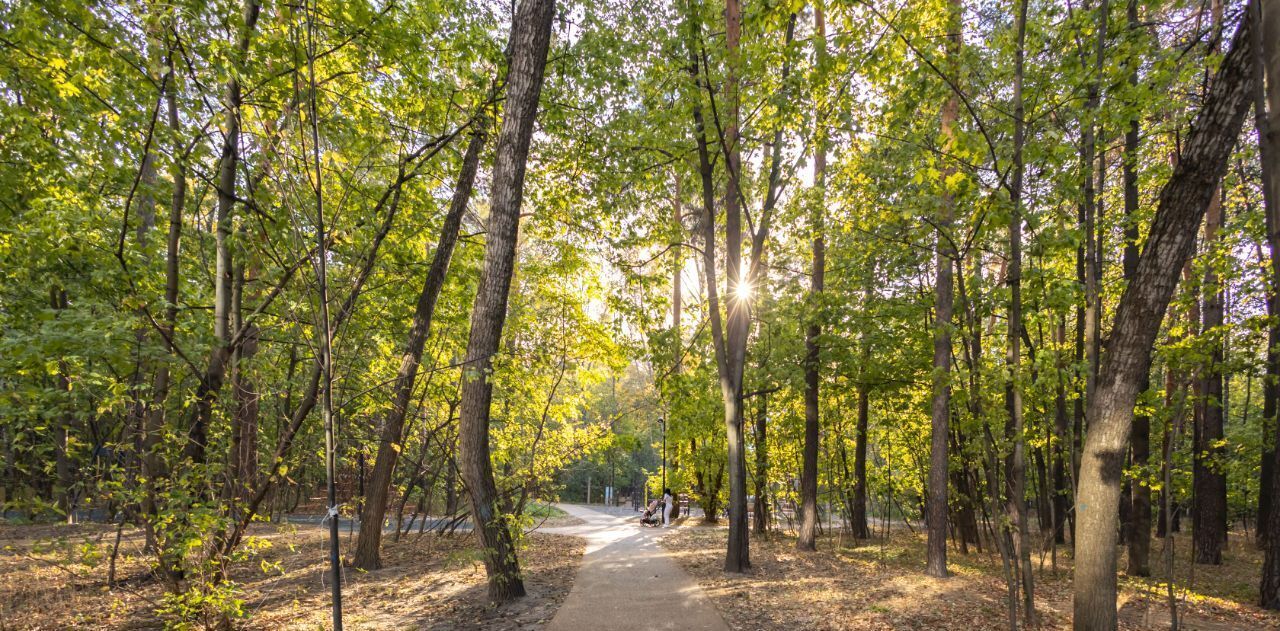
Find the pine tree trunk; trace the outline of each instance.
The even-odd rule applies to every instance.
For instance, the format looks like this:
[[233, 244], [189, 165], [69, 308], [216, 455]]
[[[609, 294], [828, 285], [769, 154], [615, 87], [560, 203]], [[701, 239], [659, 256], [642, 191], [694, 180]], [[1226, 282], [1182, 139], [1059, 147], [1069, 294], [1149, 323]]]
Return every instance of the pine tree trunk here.
[[463, 380], [459, 427], [459, 462], [472, 504], [472, 521], [482, 544], [491, 601], [504, 602], [523, 596], [525, 592], [511, 532], [505, 519], [498, 512], [498, 500], [489, 448], [489, 424], [493, 385], [489, 378], [493, 356], [500, 347], [515, 259], [526, 162], [543, 81], [555, 8], [554, 0], [523, 0], [513, 21], [511, 36], [511, 58], [502, 126], [498, 136], [483, 270], [473, 310]]

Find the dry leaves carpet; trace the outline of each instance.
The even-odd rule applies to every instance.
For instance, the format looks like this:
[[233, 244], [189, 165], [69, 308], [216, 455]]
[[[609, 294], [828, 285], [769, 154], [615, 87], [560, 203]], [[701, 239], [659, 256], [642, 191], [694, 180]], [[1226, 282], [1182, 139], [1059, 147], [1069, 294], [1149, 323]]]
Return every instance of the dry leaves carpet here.
[[[735, 631], [796, 630], [995, 630], [1008, 628], [1007, 593], [999, 553], [992, 551], [963, 555], [953, 548], [948, 552], [952, 578], [935, 580], [924, 575], [925, 543], [922, 535], [895, 531], [886, 542], [877, 538], [853, 548], [850, 540], [820, 539], [818, 553], [796, 552], [794, 537], [776, 534], [751, 539], [752, 572], [742, 576], [722, 571], [727, 529], [712, 527], [682, 528], [663, 540], [663, 545], [699, 581], [728, 623]], [[1243, 536], [1233, 539], [1222, 567], [1190, 566], [1186, 538], [1178, 542], [1176, 569], [1181, 629], [1207, 631], [1280, 629], [1280, 616], [1255, 606], [1262, 557]], [[1042, 629], [1070, 629], [1071, 609], [1070, 559], [1065, 546], [1058, 547], [1058, 570], [1052, 570], [1050, 557], [1034, 555], [1037, 611]], [[1121, 576], [1121, 629], [1169, 629], [1162, 578], [1139, 579]], [[1153, 562], [1159, 557], [1160, 541], [1153, 542]]]
[[[486, 598], [485, 574], [474, 536], [463, 534], [443, 538], [430, 533], [420, 537], [413, 533], [397, 542], [384, 539], [383, 569], [370, 573], [347, 568], [344, 581], [344, 621], [347, 629], [468, 629], [490, 631], [540, 628], [554, 613], [569, 591], [584, 546], [577, 538], [533, 533], [520, 558], [530, 596], [503, 608], [490, 606]], [[0, 631], [59, 629], [159, 629], [164, 622], [153, 613], [163, 593], [163, 584], [150, 576], [139, 532], [126, 532], [122, 542], [115, 587], [107, 586], [107, 560], [115, 535], [114, 527], [99, 525], [56, 526], [0, 525]], [[325, 530], [315, 526], [283, 526], [257, 525], [251, 534], [268, 544], [255, 556], [236, 565], [231, 573], [248, 617], [238, 622], [240, 628], [282, 630], [328, 628], [330, 619]], [[343, 528], [344, 547], [355, 544]]]

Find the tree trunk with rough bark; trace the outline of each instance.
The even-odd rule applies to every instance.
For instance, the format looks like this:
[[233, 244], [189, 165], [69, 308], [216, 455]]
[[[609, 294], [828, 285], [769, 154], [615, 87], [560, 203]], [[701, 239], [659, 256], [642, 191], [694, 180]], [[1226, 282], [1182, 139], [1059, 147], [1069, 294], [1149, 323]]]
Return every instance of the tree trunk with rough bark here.
[[513, 21], [511, 36], [511, 57], [502, 125], [498, 136], [483, 269], [472, 315], [470, 336], [463, 373], [459, 428], [459, 462], [472, 504], [472, 521], [480, 539], [488, 578], [488, 595], [493, 602], [504, 602], [523, 596], [525, 591], [509, 525], [499, 510], [489, 446], [489, 424], [493, 385], [489, 379], [493, 355], [499, 350], [514, 267], [526, 164], [545, 71], [555, 7], [554, 0], [523, 0]]
[[1134, 274], [1134, 281], [1127, 286], [1117, 308], [1109, 350], [1100, 371], [1095, 394], [1088, 403], [1090, 426], [1082, 461], [1076, 501], [1078, 515], [1074, 596], [1074, 628], [1105, 630], [1116, 629], [1116, 547], [1118, 507], [1123, 462], [1143, 375], [1149, 371], [1154, 341], [1178, 280], [1179, 271], [1192, 252], [1198, 226], [1223, 175], [1252, 96], [1254, 75], [1249, 52], [1253, 30], [1247, 22], [1239, 29], [1187, 138], [1179, 163], [1160, 194], [1156, 213]]
[[[1203, 295], [1203, 332], [1210, 340], [1211, 347], [1209, 361], [1201, 377], [1202, 408], [1195, 434], [1193, 469], [1193, 481], [1195, 500], [1193, 518], [1193, 536], [1194, 558], [1197, 563], [1215, 565], [1221, 564], [1223, 543], [1226, 537], [1226, 480], [1222, 470], [1223, 409], [1222, 405], [1223, 383], [1222, 369], [1223, 357], [1223, 343], [1214, 331], [1223, 325], [1223, 295], [1211, 260], [1205, 272], [1201, 291]], [[1217, 242], [1217, 234], [1222, 225], [1223, 210], [1219, 194], [1215, 193], [1209, 205], [1204, 228], [1206, 247], [1212, 250]]]
[[[1262, 174], [1262, 191], [1267, 244], [1270, 252], [1267, 287], [1267, 310], [1272, 323], [1268, 329], [1267, 374], [1263, 388], [1263, 442], [1264, 448], [1261, 463], [1257, 537], [1258, 546], [1266, 548], [1275, 532], [1280, 532], [1280, 521], [1275, 531], [1269, 526], [1275, 485], [1276, 451], [1277, 413], [1280, 409], [1280, 43], [1275, 42], [1280, 36], [1280, 4], [1273, 2], [1258, 2], [1251, 17], [1259, 26], [1262, 35], [1255, 43], [1254, 58], [1256, 73], [1266, 78], [1256, 86], [1254, 98], [1254, 117]], [[1280, 576], [1275, 581], [1280, 589]], [[1276, 569], [1280, 573], [1280, 560]], [[1276, 605], [1280, 608], [1280, 595]]]
[[[1273, 311], [1280, 311], [1280, 1], [1258, 1], [1253, 17], [1261, 35], [1254, 50], [1255, 68], [1259, 75], [1265, 74], [1265, 83], [1255, 88], [1255, 121], [1262, 123], [1258, 126], [1262, 162], [1268, 238], [1271, 260], [1271, 271], [1269, 304]], [[1276, 447], [1280, 425], [1275, 418], [1280, 392], [1280, 387], [1268, 380], [1272, 388], [1267, 400], [1271, 407], [1271, 429], [1274, 433], [1268, 437], [1271, 458], [1267, 521], [1259, 523], [1259, 530], [1265, 529], [1264, 541], [1267, 545], [1260, 588], [1262, 607], [1280, 611], [1280, 544], [1280, 498], [1280, 451]], [[1280, 324], [1273, 323], [1270, 333], [1268, 360], [1268, 375], [1280, 374]]]

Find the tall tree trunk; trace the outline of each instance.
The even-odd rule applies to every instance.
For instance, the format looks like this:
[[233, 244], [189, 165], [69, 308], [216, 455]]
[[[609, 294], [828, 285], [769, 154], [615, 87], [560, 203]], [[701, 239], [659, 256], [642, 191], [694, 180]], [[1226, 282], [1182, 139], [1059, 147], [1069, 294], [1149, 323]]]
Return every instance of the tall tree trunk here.
[[726, 167], [728, 174], [727, 192], [725, 197], [726, 247], [726, 275], [730, 297], [725, 320], [724, 335], [725, 361], [720, 372], [720, 380], [725, 409], [729, 489], [729, 530], [725, 566], [726, 571], [743, 572], [750, 568], [749, 535], [746, 513], [745, 447], [743, 437], [743, 381], [749, 318], [750, 280], [743, 265], [740, 171], [741, 167], [739, 128], [740, 95], [738, 85], [740, 53], [741, 6], [737, 0], [727, 0], [725, 15], [728, 58], [725, 85], [728, 108], [725, 136]]
[[447, 214], [442, 225], [433, 258], [417, 302], [413, 319], [393, 389], [393, 404], [382, 427], [381, 436], [361, 515], [361, 525], [352, 565], [371, 571], [380, 567], [379, 548], [392, 480], [404, 438], [404, 424], [426, 340], [429, 336], [437, 300], [444, 285], [463, 216], [469, 203], [481, 153], [488, 133], [488, 116], [481, 114], [476, 119]]
[[493, 384], [488, 378], [493, 355], [499, 350], [514, 266], [526, 163], [543, 81], [555, 8], [554, 0], [523, 0], [513, 21], [511, 36], [511, 57], [503, 122], [498, 136], [483, 271], [474, 307], [463, 378], [459, 428], [459, 452], [460, 468], [471, 498], [473, 523], [480, 537], [487, 572], [489, 599], [502, 603], [523, 596], [525, 592], [511, 534], [505, 519], [498, 512], [498, 500], [490, 456], [488, 433]]
[[[1195, 497], [1193, 524], [1194, 558], [1197, 563], [1217, 565], [1222, 563], [1222, 545], [1226, 537], [1225, 523], [1221, 518], [1226, 512], [1226, 481], [1221, 469], [1223, 449], [1219, 443], [1223, 436], [1222, 377], [1223, 345], [1217, 330], [1223, 323], [1222, 293], [1211, 255], [1201, 288], [1204, 297], [1203, 320], [1203, 333], [1210, 339], [1210, 358], [1201, 378], [1202, 408], [1195, 437], [1193, 467], [1193, 482]], [[1205, 242], [1210, 251], [1215, 247], [1223, 215], [1220, 195], [1215, 193], [1206, 212], [1205, 231]]]
[[[1081, 155], [1081, 173], [1083, 189], [1081, 215], [1084, 240], [1083, 281], [1085, 293], [1083, 335], [1085, 366], [1085, 390], [1076, 411], [1086, 411], [1095, 391], [1100, 358], [1100, 335], [1101, 321], [1100, 286], [1101, 254], [1097, 226], [1100, 222], [1101, 208], [1100, 197], [1094, 184], [1103, 182], [1105, 177], [1102, 160], [1097, 159], [1100, 94], [1110, 7], [1108, 0], [1101, 0], [1097, 13], [1097, 29], [1092, 74], [1087, 87], [1086, 118], [1082, 124]], [[1084, 426], [1077, 426], [1077, 441], [1081, 441], [1093, 419], [1086, 413], [1083, 418]]]
[[[1261, 35], [1254, 49], [1255, 69], [1260, 76], [1265, 72], [1265, 84], [1257, 86], [1255, 94], [1255, 112], [1263, 173], [1263, 187], [1267, 235], [1271, 261], [1268, 307], [1270, 316], [1280, 312], [1280, 5], [1273, 0], [1266, 2], [1256, 2], [1253, 17]], [[1268, 509], [1265, 522], [1259, 520], [1259, 530], [1267, 532], [1262, 538], [1267, 547], [1260, 586], [1262, 607], [1280, 611], [1280, 544], [1280, 497], [1280, 451], [1276, 447], [1280, 424], [1276, 420], [1280, 387], [1269, 377], [1265, 404], [1270, 406], [1271, 414], [1267, 416], [1272, 434], [1266, 437], [1271, 461], [1267, 489]], [[1269, 333], [1268, 376], [1280, 375], [1280, 324], [1273, 319]]]
[[1010, 192], [1012, 211], [1009, 223], [1009, 255], [1007, 281], [1010, 289], [1006, 362], [1010, 375], [1005, 384], [1006, 406], [1008, 417], [1006, 432], [1013, 445], [1013, 452], [1008, 463], [1007, 482], [1008, 486], [1007, 511], [1013, 530], [1013, 543], [1020, 567], [1023, 615], [1027, 627], [1035, 627], [1034, 584], [1030, 551], [1030, 537], [1026, 501], [1026, 461], [1022, 393], [1020, 381], [1022, 329], [1023, 325], [1021, 283], [1022, 261], [1022, 193], [1024, 176], [1023, 149], [1025, 131], [1023, 89], [1027, 5], [1029, 0], [1021, 0], [1018, 8], [1014, 84], [1013, 91], [1014, 107], [1013, 160]]
[[[1224, 319], [1222, 295], [1214, 263], [1217, 235], [1224, 222], [1220, 186], [1211, 199], [1207, 210], [1204, 231], [1207, 264], [1197, 297], [1202, 303], [1201, 332], [1207, 338], [1210, 348], [1208, 363], [1201, 368], [1198, 381], [1197, 414], [1193, 444], [1193, 485], [1195, 502], [1193, 506], [1193, 546], [1195, 563], [1218, 565], [1222, 559], [1222, 545], [1226, 537], [1226, 483], [1221, 471], [1221, 449], [1218, 443], [1223, 435], [1223, 382], [1221, 368], [1224, 357], [1224, 347], [1218, 330]], [[1217, 53], [1217, 42], [1222, 31], [1223, 7], [1221, 0], [1210, 0], [1210, 8], [1213, 34], [1210, 52]], [[1248, 52], [1252, 62], [1252, 48]]]
[[[716, 229], [715, 189], [705, 119], [703, 115], [701, 93], [703, 86], [698, 46], [701, 36], [701, 26], [698, 16], [691, 11], [684, 17], [688, 30], [686, 48], [690, 59], [687, 69], [694, 82], [693, 104], [691, 110], [698, 161], [698, 172], [701, 191], [703, 248], [702, 275], [707, 297], [707, 309], [717, 369], [723, 386], [727, 362], [723, 321], [721, 317], [715, 253]], [[695, 478], [704, 511], [704, 521], [714, 524], [718, 519], [718, 491], [723, 468], [715, 476], [715, 492], [709, 492], [706, 486], [707, 476], [695, 466]], [[697, 441], [691, 438], [691, 457], [697, 462]]]
[[1116, 628], [1116, 533], [1122, 466], [1142, 377], [1148, 371], [1156, 335], [1177, 283], [1179, 271], [1192, 252], [1196, 230], [1225, 171], [1228, 157], [1238, 137], [1254, 88], [1250, 48], [1253, 30], [1246, 21], [1237, 33], [1190, 132], [1181, 157], [1168, 183], [1163, 187], [1145, 247], [1139, 258], [1133, 282], [1127, 286], [1117, 309], [1110, 346], [1100, 372], [1097, 391], [1089, 403], [1090, 430], [1085, 446], [1076, 503], [1078, 512], [1074, 599], [1074, 628], [1108, 630]]
[[[933, 336], [933, 366], [930, 461], [927, 508], [928, 515], [927, 574], [936, 577], [948, 577], [946, 554], [949, 463], [948, 455], [950, 394], [951, 324], [953, 308], [953, 289], [952, 266], [958, 255], [950, 235], [955, 203], [953, 195], [947, 187], [947, 179], [955, 171], [948, 161], [939, 183], [942, 198], [937, 223], [937, 242], [934, 327]], [[956, 65], [961, 46], [962, 0], [949, 0], [947, 55], [952, 66]], [[954, 127], [958, 115], [959, 99], [953, 91], [942, 108], [940, 120], [940, 133], [944, 150], [949, 152], [955, 145]]]
[[[1150, 576], [1149, 556], [1151, 541], [1151, 487], [1146, 470], [1150, 456], [1150, 418], [1143, 412], [1134, 417], [1131, 444], [1132, 465], [1141, 473], [1139, 479], [1133, 481], [1131, 496], [1131, 524], [1129, 540], [1127, 573], [1131, 576]], [[1133, 282], [1140, 251], [1137, 213], [1139, 204], [1139, 184], [1137, 170], [1139, 155], [1140, 125], [1138, 113], [1131, 116], [1125, 136], [1123, 164], [1122, 168], [1125, 222], [1123, 262], [1124, 276], [1127, 283]], [[1136, 34], [1141, 31], [1137, 0], [1128, 0], [1126, 13], [1130, 32]], [[1132, 88], [1137, 86], [1139, 61], [1135, 56], [1126, 60], [1130, 67], [1129, 81]], [[1150, 371], [1141, 376], [1139, 391], [1144, 392], [1150, 388]]]
[[[818, 457], [820, 434], [820, 343], [825, 267], [824, 213], [825, 197], [826, 144], [825, 132], [820, 103], [815, 114], [815, 141], [813, 175], [816, 194], [810, 220], [812, 247], [811, 285], [808, 298], [810, 318], [805, 340], [806, 352], [804, 371], [805, 384], [804, 393], [805, 425], [801, 482], [802, 511], [800, 528], [796, 546], [800, 550], [816, 551], [818, 471]], [[823, 9], [820, 1], [815, 7], [814, 38], [818, 65], [821, 66], [826, 54], [826, 37]]]
[[1262, 42], [1268, 37], [1280, 37], [1280, 6], [1258, 2], [1250, 18], [1256, 21], [1264, 35], [1254, 42], [1255, 67], [1259, 77], [1266, 75], [1266, 81], [1260, 81], [1255, 91], [1254, 112], [1260, 161], [1262, 168], [1262, 191], [1266, 236], [1269, 252], [1269, 275], [1266, 283], [1268, 315], [1272, 324], [1268, 327], [1267, 376], [1263, 383], [1263, 451], [1261, 463], [1257, 537], [1258, 546], [1266, 548], [1271, 533], [1269, 528], [1276, 453], [1275, 434], [1278, 426], [1276, 418], [1280, 400], [1280, 196], [1280, 84], [1280, 44]]

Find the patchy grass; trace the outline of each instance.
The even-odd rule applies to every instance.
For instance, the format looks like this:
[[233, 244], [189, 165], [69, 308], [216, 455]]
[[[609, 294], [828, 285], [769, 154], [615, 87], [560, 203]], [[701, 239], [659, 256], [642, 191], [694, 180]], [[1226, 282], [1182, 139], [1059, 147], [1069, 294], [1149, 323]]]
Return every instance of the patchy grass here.
[[[722, 569], [727, 530], [716, 528], [681, 528], [662, 543], [701, 584], [733, 630], [760, 631], [777, 628], [827, 630], [950, 629], [968, 631], [1007, 628], [1007, 593], [999, 553], [992, 551], [965, 555], [949, 550], [950, 579], [935, 579], [925, 576], [925, 542], [922, 535], [895, 531], [886, 542], [876, 538], [858, 547], [841, 546], [837, 538], [820, 539], [818, 553], [796, 552], [794, 537], [776, 534], [751, 538], [752, 571], [744, 575], [727, 574]], [[1261, 554], [1243, 538], [1233, 538], [1223, 566], [1194, 566], [1194, 580], [1187, 581], [1191, 570], [1187, 540], [1178, 542], [1175, 570], [1179, 586], [1179, 614], [1184, 628], [1210, 630], [1280, 628], [1280, 616], [1255, 607], [1261, 564]], [[1037, 612], [1043, 629], [1070, 628], [1071, 612], [1071, 562], [1065, 548], [1059, 546], [1057, 571], [1047, 555], [1034, 554]], [[1120, 576], [1121, 629], [1168, 629], [1169, 615], [1164, 603], [1163, 578], [1140, 579]], [[1159, 561], [1160, 541], [1153, 544], [1153, 561]]]
[[585, 524], [584, 520], [574, 517], [554, 505], [543, 503], [531, 503], [526, 509], [525, 514], [532, 519], [532, 525], [529, 529], [530, 531], [545, 528], [575, 526]]
[[[487, 602], [484, 570], [474, 536], [409, 535], [396, 542], [385, 539], [383, 553], [384, 568], [373, 573], [347, 569], [344, 579], [344, 621], [349, 629], [455, 629], [498, 630], [539, 628], [552, 617], [570, 589], [584, 545], [578, 538], [533, 533], [520, 558], [529, 596], [513, 604], [495, 607]], [[118, 585], [107, 585], [107, 559], [116, 533], [110, 526], [82, 525], [78, 526], [0, 526], [0, 631], [81, 628], [145, 629], [163, 625], [154, 612], [165, 587], [150, 574], [140, 532], [125, 531], [117, 568]], [[250, 532], [267, 545], [254, 557], [237, 564], [230, 572], [249, 617], [241, 625], [253, 629], [328, 629], [330, 619], [325, 530], [314, 526], [284, 527], [263, 524]], [[355, 542], [344, 532], [343, 545], [350, 548]]]
[[539, 502], [532, 502], [527, 507], [525, 512], [529, 516], [535, 518], [559, 518], [569, 516], [566, 512], [553, 505]]

